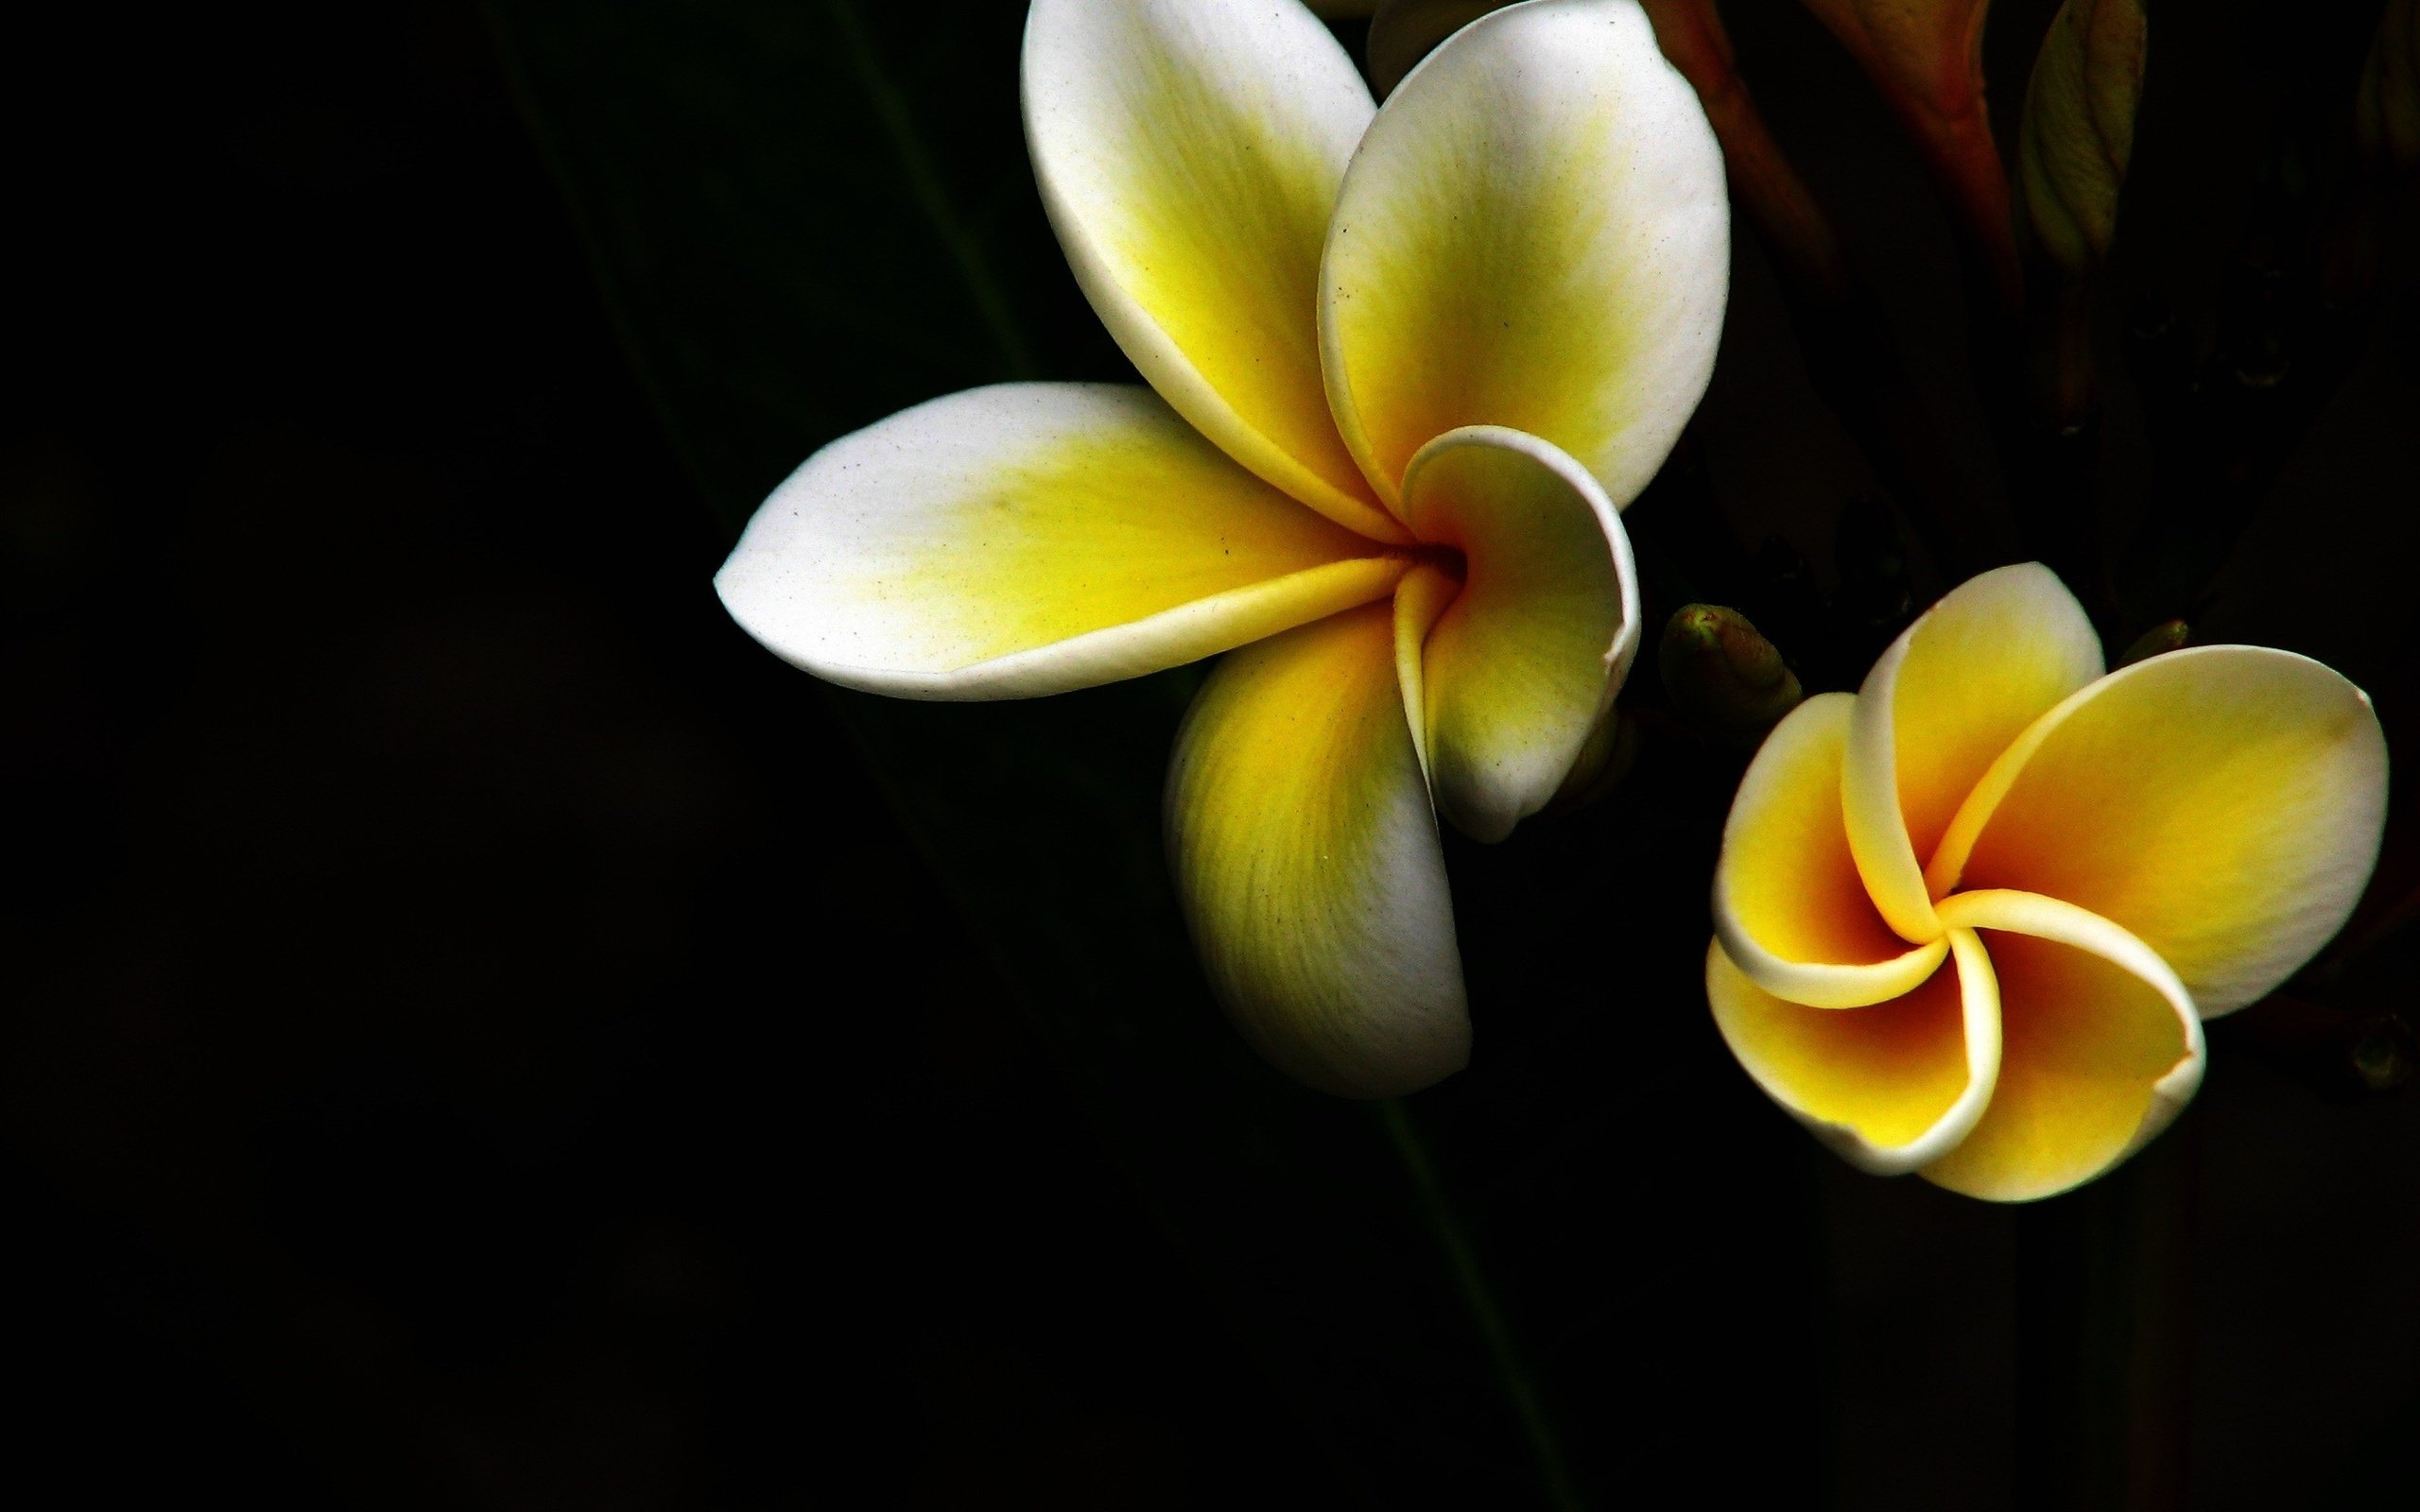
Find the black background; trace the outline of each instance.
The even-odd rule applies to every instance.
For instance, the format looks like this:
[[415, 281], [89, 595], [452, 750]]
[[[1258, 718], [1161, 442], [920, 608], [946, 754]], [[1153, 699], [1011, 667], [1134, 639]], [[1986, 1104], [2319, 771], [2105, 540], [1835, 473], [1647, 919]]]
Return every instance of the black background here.
[[[822, 439], [927, 395], [1004, 375], [1119, 376], [1043, 227], [1016, 138], [1014, 6], [509, 4], [145, 17], [95, 11], [13, 48], [12, 283], [0, 444], [7, 897], [0, 926], [0, 1150], [10, 1478], [79, 1503], [204, 1487], [279, 1506], [1528, 1504], [1535, 1471], [1377, 1118], [1288, 1088], [1235, 1047], [1187, 972], [1155, 854], [1155, 783], [1186, 676], [1009, 710], [899, 707], [816, 689], [729, 625], [707, 582], [752, 500]], [[1535, 1372], [1574, 1480], [1592, 1505], [1639, 1501], [1657, 1481], [1854, 1506], [2005, 1505], [2023, 1445], [2012, 1213], [1840, 1168], [1752, 1091], [1709, 1029], [1695, 985], [1711, 834], [1736, 767], [1666, 752], [1600, 807], [1489, 850], [1450, 848], [1480, 1040], [1474, 1069], [1409, 1105]], [[2420, 1398], [2420, 1111], [2400, 1096], [2352, 1100], [2227, 1025], [2199, 1104], [2160, 1152], [2196, 1194], [2187, 1265], [2193, 1505], [2278, 1508], [2409, 1489]], [[2411, 727], [2420, 361], [2406, 211], [2370, 342], [2234, 558], [2202, 632], [2319, 654], [2373, 691], [2394, 741]], [[1850, 64], [1792, 8], [1732, 7], [1747, 74], [1888, 302], [1968, 468], [1977, 520], [2011, 535], [1965, 377], [1956, 257], [1919, 168]], [[2116, 283], [2205, 312], [2246, 214], [2272, 107], [2307, 77], [2289, 5], [2165, 7]], [[1743, 228], [1730, 330], [1698, 443], [1731, 531], [1823, 555], [1860, 463], [1806, 386], [1773, 280]], [[907, 120], [1009, 320], [988, 319], [904, 176], [885, 104]], [[2048, 7], [2007, 0], [1990, 57], [2005, 114]], [[2150, 472], [2118, 383], [2104, 481], [2121, 521]]]

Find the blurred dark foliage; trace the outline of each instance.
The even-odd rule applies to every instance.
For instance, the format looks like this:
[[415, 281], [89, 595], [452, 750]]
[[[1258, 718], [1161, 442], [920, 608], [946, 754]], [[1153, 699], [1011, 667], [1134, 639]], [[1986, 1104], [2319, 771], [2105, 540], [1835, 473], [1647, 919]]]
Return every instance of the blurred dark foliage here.
[[[753, 498], [821, 440], [925, 396], [1004, 375], [1120, 376], [1041, 221], [1017, 136], [1012, 3], [503, 1], [65, 20], [15, 50], [14, 285], [0, 437], [6, 893], [0, 937], [0, 1173], [14, 1218], [0, 1355], [26, 1402], [5, 1432], [14, 1483], [77, 1504], [225, 1486], [259, 1504], [481, 1507], [1523, 1505], [1538, 1498], [1531, 1453], [1379, 1118], [1286, 1085], [1234, 1044], [1190, 971], [1156, 853], [1158, 776], [1189, 677], [1003, 709], [895, 705], [818, 690], [728, 625], [706, 581]], [[1752, 1091], [1710, 1031], [1697, 984], [1712, 841], [1737, 760], [1661, 738], [1605, 802], [1493, 848], [1451, 848], [1480, 1043], [1473, 1070], [1409, 1104], [1589, 1504], [1760, 1496], [1855, 1507], [2003, 1506], [2020, 1452], [2013, 1214], [1841, 1169]], [[2408, 1013], [2412, 949], [2389, 936], [2370, 968], [2312, 984], [2316, 1030], [2265, 1006], [2215, 1033], [2211, 1082], [2158, 1154], [2192, 1186], [2188, 1455], [2195, 1506], [2278, 1508], [2408, 1499], [2420, 1398], [2420, 1103], [2348, 1081], [2328, 1015]], [[1821, 688], [1846, 681], [1940, 572], [1895, 550], [1862, 462], [1808, 387], [1772, 271], [1744, 234], [1722, 366], [1688, 453], [1632, 514], [1656, 601], [1737, 600]], [[2193, 632], [2317, 654], [2371, 689], [2398, 750], [2413, 748], [2420, 325], [2408, 205], [2360, 341], [2260, 486]], [[2108, 306], [2112, 374], [2146, 301], [2206, 349], [2279, 196], [2281, 126], [2318, 75], [2284, 0], [2164, 7]], [[1743, 71], [1876, 284], [1938, 416], [1979, 539], [2018, 537], [1967, 376], [1957, 256], [1921, 170], [1853, 69], [1794, 7], [1732, 7]], [[2135, 387], [2113, 379], [2099, 484], [2114, 541], [2164, 499]], [[2002, 0], [1990, 43], [1995, 98], [2012, 109], [2049, 5]], [[2388, 890], [2414, 885], [2403, 783]]]

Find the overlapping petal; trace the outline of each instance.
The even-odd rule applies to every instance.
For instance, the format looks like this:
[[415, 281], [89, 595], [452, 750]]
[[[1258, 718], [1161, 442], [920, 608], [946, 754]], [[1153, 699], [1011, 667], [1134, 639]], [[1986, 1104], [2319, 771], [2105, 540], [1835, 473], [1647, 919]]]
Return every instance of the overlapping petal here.
[[1845, 1009], [1903, 997], [1935, 973], [1949, 947], [1942, 936], [1913, 947], [1893, 933], [1869, 896], [1851, 850], [1842, 815], [1841, 773], [1856, 697], [1829, 693], [1805, 700], [1772, 730], [1749, 767], [1726, 824], [1715, 882], [1713, 908], [1719, 938], [1735, 966], [1765, 990], [1818, 1010]]
[[1430, 773], [1426, 653], [1429, 632], [1461, 593], [1462, 578], [1429, 560], [1415, 563], [1396, 589], [1394, 600], [1394, 648], [1399, 687], [1406, 715], [1424, 774]]
[[1944, 900], [1940, 913], [1954, 931], [1979, 930], [1998, 980], [2002, 1042], [1998, 1079], [1979, 1123], [1957, 1146], [1923, 1170], [1927, 1179], [1969, 1195], [2008, 1202], [2042, 1198], [2090, 1180], [2142, 1146], [2170, 1123], [2198, 1087], [2205, 1058], [2201, 1021], [2182, 981], [2149, 946], [2111, 922], [2064, 901], [2011, 891], [1979, 891]]
[[1186, 419], [1253, 472], [1334, 519], [1382, 540], [1402, 534], [1373, 500], [1326, 411], [1315, 319], [1320, 262], [1340, 182], [1374, 110], [1366, 87], [1336, 39], [1302, 6], [1284, 0], [1034, 0], [1023, 50], [1027, 137], [1045, 203], [1079, 282], [1115, 338], [1148, 381]]
[[1330, 400], [1346, 439], [1380, 496], [1394, 503], [1410, 458], [1432, 438], [1469, 424], [1505, 425], [1543, 438], [1580, 460], [1619, 507], [1652, 477], [1703, 391], [1712, 365], [1727, 292], [1728, 212], [1720, 150], [1692, 90], [1666, 61], [1635, 0], [1533, 0], [1477, 20], [1420, 65], [1380, 110], [1346, 175], [1327, 245], [1318, 312]]
[[1416, 1089], [1462, 1067], [1470, 1032], [1443, 856], [1395, 673], [1393, 612], [1374, 604], [1299, 628], [1229, 656], [1201, 689], [1180, 735], [1167, 790], [1167, 817], [1172, 868], [1201, 957], [1219, 997], [1242, 1034], [1270, 1061], [1310, 1086], [1351, 1096], [1387, 1096]]
[[1977, 1125], [1992, 1097], [2000, 1057], [1999, 1003], [1992, 965], [1972, 933], [1958, 931], [1946, 936], [1955, 959], [1902, 995], [1872, 1005], [1850, 1008], [1815, 1008], [1768, 993], [1732, 962], [1718, 940], [1709, 950], [1706, 983], [1718, 1025], [1734, 1053], [1762, 1089], [1855, 1165], [1880, 1175], [1922, 1168], [1954, 1147]]
[[[1858, 694], [1810, 699], [1770, 736], [1736, 799], [1715, 890], [1719, 946], [1707, 977], [1717, 1019], [1736, 1053], [1767, 1091], [1871, 1170], [1916, 1168], [1941, 1186], [1990, 1200], [2032, 1201], [2091, 1180], [2157, 1136], [2199, 1088], [2204, 1018], [2262, 997], [2314, 954], [2350, 915], [2376, 860], [2388, 775], [2382, 734], [2365, 696], [2330, 669], [2293, 654], [2235, 645], [2175, 651], [2102, 677], [2098, 642], [2081, 609], [2047, 570], [2028, 564], [1971, 579], [1917, 621], [1879, 660]], [[1997, 1069], [1987, 1083], [1970, 1060], [1966, 1124], [1950, 1117], [1949, 1020], [1939, 980], [1875, 1007], [1870, 984], [1910, 958], [1886, 958], [1887, 939], [1946, 941], [1973, 1023], [1976, 982], [1996, 979]]]
[[1499, 840], [1553, 797], [1627, 674], [1638, 644], [1640, 612], [1629, 541], [1615, 507], [1593, 477], [1568, 455], [1539, 438], [1500, 427], [1469, 427], [1439, 438], [1416, 455], [1407, 473], [1403, 517], [1424, 541], [1457, 548], [1466, 562], [1466, 581], [1426, 630], [1423, 659], [1425, 747], [1438, 807], [1461, 830], [1482, 841]]
[[1844, 774], [1843, 798], [1851, 846], [1875, 902], [1893, 928], [1910, 940], [1927, 940], [1940, 933], [1923, 869], [1965, 798], [1998, 756], [2034, 720], [2100, 675], [2103, 665], [2098, 637], [2080, 605], [2048, 569], [2031, 563], [1986, 572], [1959, 587], [1916, 620], [1878, 659], [1858, 695]]
[[1124, 386], [1025, 384], [975, 390], [933, 401], [838, 440], [810, 458], [762, 505], [715, 581], [733, 618], [782, 657], [830, 681], [907, 697], [1018, 697], [1089, 686], [1192, 661], [1385, 595], [1406, 569], [1405, 559], [1305, 508], [1236, 465], [1145, 389]]
[[2384, 739], [2367, 696], [2335, 671], [2293, 653], [2242, 645], [2177, 650], [2121, 670], [2069, 699], [2030, 730], [1995, 765], [1961, 813], [1936, 864], [1936, 883], [1970, 888], [2016, 888], [2048, 894], [2104, 917], [2138, 936], [2175, 971], [2204, 1017], [2223, 1013], [2262, 997], [2312, 955], [2349, 917], [2375, 862], [2383, 823], [2387, 770]]

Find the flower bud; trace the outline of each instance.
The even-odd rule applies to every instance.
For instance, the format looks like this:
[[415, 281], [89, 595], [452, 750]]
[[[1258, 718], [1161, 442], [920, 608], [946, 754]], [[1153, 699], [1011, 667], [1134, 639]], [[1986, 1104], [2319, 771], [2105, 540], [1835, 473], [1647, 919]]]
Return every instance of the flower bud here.
[[1659, 668], [1677, 712], [1708, 739], [1733, 748], [1749, 749], [1803, 698], [1801, 685], [1775, 647], [1735, 610], [1695, 603], [1678, 610], [1666, 627], [1659, 649]]
[[2361, 1087], [2372, 1094], [2394, 1091], [2411, 1079], [2415, 1069], [2420, 1069], [2420, 1041], [2401, 1017], [2392, 1011], [2373, 1014], [2357, 1025], [2347, 1055], [2350, 1069]]
[[2355, 106], [2355, 138], [2364, 157], [2407, 171], [2420, 169], [2420, 0], [2388, 0], [2365, 65]]
[[2169, 619], [2154, 626], [2145, 631], [2131, 644], [2118, 660], [2118, 667], [2127, 666], [2184, 646], [2189, 638], [2190, 627], [2184, 619]]
[[2029, 247], [2070, 281], [2082, 281], [2100, 265], [2112, 240], [2121, 188], [2129, 163], [2144, 72], [2147, 24], [2141, 0], [2066, 0], [2051, 21], [2030, 78], [2018, 134], [2016, 219]]

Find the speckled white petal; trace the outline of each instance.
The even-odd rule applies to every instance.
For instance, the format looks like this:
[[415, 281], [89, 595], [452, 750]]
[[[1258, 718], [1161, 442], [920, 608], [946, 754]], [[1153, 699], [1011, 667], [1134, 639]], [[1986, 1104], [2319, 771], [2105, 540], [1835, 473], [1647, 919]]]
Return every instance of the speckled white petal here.
[[835, 442], [806, 462], [761, 506], [715, 581], [725, 606], [742, 627], [783, 658], [832, 682], [902, 696], [958, 699], [1028, 696], [1105, 682], [1190, 662], [1387, 594], [1409, 563], [1270, 489], [1209, 444], [1146, 389], [1122, 386], [1027, 384], [973, 390], [925, 404]]
[[1037, 182], [1077, 279], [1115, 337], [1147, 380], [1185, 418], [1252, 472], [1340, 523], [1380, 539], [1403, 539], [1394, 522], [1376, 505], [1336, 430], [1324, 398], [1317, 334], [1317, 275], [1342, 173], [1374, 113], [1368, 90], [1334, 35], [1295, 0], [1036, 0], [1029, 13], [1023, 60], [1026, 125]]
[[1635, 0], [1536, 0], [1485, 16], [1449, 38], [1390, 95], [1350, 165], [1328, 238], [1319, 310], [1331, 405], [1363, 472], [1392, 504], [1413, 455], [1436, 437], [1466, 425], [1503, 425], [1539, 436], [1578, 459], [1622, 507], [1653, 476], [1701, 397], [1711, 370], [1728, 290], [1729, 213], [1720, 152], [1692, 89], [1665, 60]]

